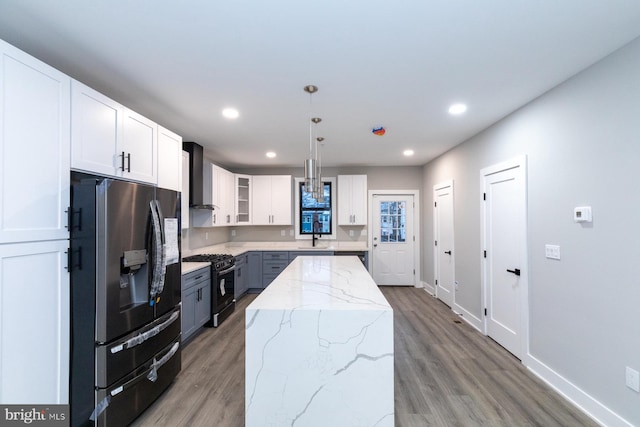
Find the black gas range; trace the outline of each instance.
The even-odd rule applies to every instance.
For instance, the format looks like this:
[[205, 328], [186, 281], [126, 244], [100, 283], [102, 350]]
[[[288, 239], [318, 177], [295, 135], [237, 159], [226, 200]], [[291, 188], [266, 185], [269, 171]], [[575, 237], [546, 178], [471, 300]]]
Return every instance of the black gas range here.
[[182, 260], [186, 262], [211, 262], [211, 320], [205, 325], [217, 327], [235, 310], [234, 285], [235, 263], [235, 257], [228, 254], [201, 254], [183, 258]]

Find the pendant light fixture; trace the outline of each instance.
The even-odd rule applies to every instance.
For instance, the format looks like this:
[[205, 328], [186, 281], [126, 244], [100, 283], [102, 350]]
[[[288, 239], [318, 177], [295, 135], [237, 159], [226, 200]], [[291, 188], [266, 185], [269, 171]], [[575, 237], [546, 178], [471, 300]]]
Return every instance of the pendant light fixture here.
[[308, 93], [310, 102], [309, 113], [310, 122], [309, 125], [309, 157], [305, 160], [304, 165], [305, 173], [304, 177], [305, 179], [304, 184], [307, 192], [312, 192], [314, 188], [316, 180], [317, 168], [316, 159], [313, 155], [313, 124], [315, 119], [311, 118], [312, 95], [319, 90], [317, 86], [311, 85], [304, 86], [304, 91]]
[[324, 137], [317, 137], [316, 140], [317, 160], [318, 164], [318, 170], [317, 175], [316, 186], [314, 190], [315, 196], [316, 201], [320, 203], [324, 203], [325, 199], [324, 188], [324, 184], [322, 178], [322, 149], [324, 146]]

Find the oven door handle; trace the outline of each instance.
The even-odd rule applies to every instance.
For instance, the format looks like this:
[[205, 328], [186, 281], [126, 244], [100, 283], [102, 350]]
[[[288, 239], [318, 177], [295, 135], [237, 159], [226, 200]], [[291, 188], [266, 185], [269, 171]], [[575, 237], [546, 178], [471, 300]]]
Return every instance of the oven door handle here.
[[221, 271], [217, 272], [218, 277], [219, 276], [224, 275], [228, 273], [233, 272], [235, 269], [235, 265], [231, 267]]

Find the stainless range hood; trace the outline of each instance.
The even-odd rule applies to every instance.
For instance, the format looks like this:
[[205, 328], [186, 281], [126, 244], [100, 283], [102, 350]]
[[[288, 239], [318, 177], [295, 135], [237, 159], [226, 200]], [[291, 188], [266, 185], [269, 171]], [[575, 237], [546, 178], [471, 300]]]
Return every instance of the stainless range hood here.
[[183, 150], [188, 152], [190, 154], [189, 161], [189, 207], [195, 209], [201, 209], [214, 210], [214, 205], [204, 203], [203, 171], [204, 159], [202, 146], [194, 142], [183, 142]]

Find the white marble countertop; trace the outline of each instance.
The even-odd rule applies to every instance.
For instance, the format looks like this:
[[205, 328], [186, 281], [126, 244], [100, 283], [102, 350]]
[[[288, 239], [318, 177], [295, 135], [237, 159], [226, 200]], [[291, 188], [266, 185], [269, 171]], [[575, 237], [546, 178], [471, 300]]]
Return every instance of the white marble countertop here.
[[336, 257], [330, 256], [302, 256], [295, 259], [246, 309], [251, 310], [275, 309], [282, 310], [303, 310], [307, 309], [320, 310], [392, 310], [390, 306], [377, 286], [358, 258], [345, 256]]
[[210, 266], [212, 264], [209, 262], [182, 262], [181, 265], [182, 271], [182, 275], [184, 275], [200, 269], [203, 268]]
[[245, 423], [247, 427], [304, 425], [345, 427], [360, 426], [394, 427], [394, 366], [393, 311], [357, 256], [299, 256], [245, 309]]
[[249, 251], [368, 251], [367, 242], [357, 242], [331, 241], [327, 240], [318, 242], [316, 247], [312, 247], [311, 241], [265, 242], [228, 242], [220, 244], [188, 250], [183, 248], [183, 257], [199, 254], [230, 254], [234, 256], [240, 255]]

